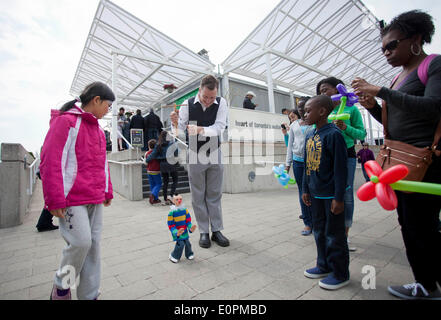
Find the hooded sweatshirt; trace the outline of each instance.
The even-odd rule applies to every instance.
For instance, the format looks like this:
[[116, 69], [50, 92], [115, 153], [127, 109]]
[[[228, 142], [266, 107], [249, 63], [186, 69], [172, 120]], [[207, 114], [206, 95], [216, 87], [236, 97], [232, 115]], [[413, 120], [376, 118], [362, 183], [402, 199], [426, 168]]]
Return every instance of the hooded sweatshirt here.
[[47, 209], [52, 210], [89, 204], [99, 204], [114, 197], [107, 160], [105, 133], [99, 125], [98, 120], [93, 114], [85, 112], [75, 105], [72, 109], [61, 114], [59, 110], [52, 110], [51, 115], [50, 128], [46, 136], [42, 150], [40, 170], [42, 181], [45, 204]]
[[343, 201], [346, 189], [347, 175], [347, 153], [346, 144], [341, 131], [333, 123], [329, 123], [324, 126], [308, 133], [305, 140], [305, 150], [304, 152], [305, 166], [303, 178], [303, 193], [308, 194], [319, 199], [334, 199], [337, 201]]

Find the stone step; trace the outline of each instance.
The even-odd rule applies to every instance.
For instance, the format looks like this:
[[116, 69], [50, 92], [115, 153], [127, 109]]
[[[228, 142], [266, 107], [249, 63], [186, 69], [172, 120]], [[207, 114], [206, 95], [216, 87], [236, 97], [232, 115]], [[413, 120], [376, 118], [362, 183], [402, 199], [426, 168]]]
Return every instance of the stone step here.
[[[190, 193], [190, 187], [183, 187], [179, 188], [179, 186], [176, 190], [177, 193], [179, 194], [183, 194]], [[143, 192], [143, 198], [149, 198], [150, 194], [150, 191], [146, 191], [148, 192]], [[160, 198], [163, 195], [162, 188], [158, 195]], [[167, 191], [170, 192], [170, 190]]]

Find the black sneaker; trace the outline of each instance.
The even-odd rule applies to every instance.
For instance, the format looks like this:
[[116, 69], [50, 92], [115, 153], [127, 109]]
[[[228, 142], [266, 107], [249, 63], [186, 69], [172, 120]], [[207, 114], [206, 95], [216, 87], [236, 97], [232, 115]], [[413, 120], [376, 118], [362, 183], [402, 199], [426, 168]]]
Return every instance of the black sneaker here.
[[389, 286], [387, 291], [393, 295], [402, 299], [409, 300], [441, 300], [441, 292], [437, 289], [430, 293], [419, 283], [414, 283], [401, 286]]

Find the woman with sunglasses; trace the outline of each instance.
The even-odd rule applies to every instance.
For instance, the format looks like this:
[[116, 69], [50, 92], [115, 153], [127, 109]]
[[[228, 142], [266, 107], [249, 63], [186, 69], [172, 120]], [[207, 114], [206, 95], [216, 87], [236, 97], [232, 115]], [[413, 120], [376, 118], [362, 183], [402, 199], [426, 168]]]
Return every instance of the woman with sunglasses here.
[[[391, 88], [381, 87], [370, 84], [363, 79], [357, 78], [352, 82], [352, 86], [360, 97], [360, 102], [378, 121], [382, 123], [382, 109], [373, 97], [378, 97], [384, 100], [387, 106], [387, 126], [390, 139], [400, 141], [418, 147], [432, 146], [437, 125], [441, 115], [441, 56], [437, 56], [431, 62], [427, 71], [428, 78], [425, 86], [418, 75], [418, 67], [427, 56], [423, 49], [425, 43], [430, 43], [435, 30], [431, 15], [415, 10], [398, 15], [394, 20], [381, 31], [383, 53], [389, 64], [395, 67], [402, 67], [402, 72], [393, 82]], [[400, 224], [408, 260], [415, 278], [415, 283], [401, 286], [389, 286], [389, 293], [404, 299], [432, 299], [441, 300], [441, 293], [437, 287], [437, 283], [441, 286], [441, 234], [437, 229], [441, 204], [441, 197], [433, 196], [424, 194], [396, 192], [398, 199], [398, 220]], [[441, 184], [441, 158], [434, 156], [433, 161], [422, 181]]]

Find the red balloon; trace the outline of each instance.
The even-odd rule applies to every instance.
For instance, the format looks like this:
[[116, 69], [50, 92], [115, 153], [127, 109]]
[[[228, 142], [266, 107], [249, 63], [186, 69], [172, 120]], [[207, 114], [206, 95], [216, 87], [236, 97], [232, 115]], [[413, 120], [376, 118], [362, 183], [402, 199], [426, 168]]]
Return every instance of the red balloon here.
[[406, 165], [400, 164], [392, 167], [383, 172], [379, 177], [379, 182], [381, 182], [387, 184], [391, 184], [403, 179], [408, 175], [409, 171], [409, 170]]
[[372, 182], [368, 182], [364, 184], [357, 190], [357, 195], [360, 200], [363, 201], [367, 201], [371, 200], [376, 197], [375, 188], [375, 184]]
[[391, 211], [397, 208], [398, 203], [396, 195], [392, 188], [388, 185], [380, 182], [375, 185], [375, 191], [377, 198], [378, 201], [382, 207], [386, 210]]
[[382, 173], [383, 171], [381, 167], [376, 161], [372, 160], [368, 161], [364, 164], [364, 167], [369, 177], [372, 177], [373, 175], [379, 177]]

